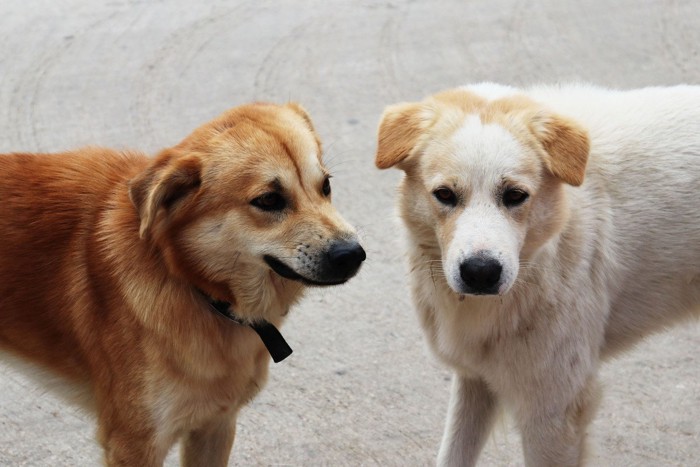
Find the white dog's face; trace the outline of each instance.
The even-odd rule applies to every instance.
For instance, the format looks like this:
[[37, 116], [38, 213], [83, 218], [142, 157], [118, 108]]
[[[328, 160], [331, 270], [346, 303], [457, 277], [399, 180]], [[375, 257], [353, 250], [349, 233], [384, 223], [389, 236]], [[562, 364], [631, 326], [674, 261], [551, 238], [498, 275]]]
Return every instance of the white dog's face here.
[[439, 94], [421, 103], [400, 105], [388, 108], [381, 123], [377, 165], [381, 168], [397, 165], [407, 173], [401, 188], [401, 214], [419, 244], [429, 249], [438, 248], [446, 282], [457, 294], [500, 295], [509, 291], [517, 279], [521, 261], [536, 252], [563, 224], [566, 212], [562, 190], [564, 181], [578, 186], [582, 181], [588, 150], [586, 134], [562, 118], [551, 115], [508, 89], [508, 94], [488, 101], [468, 88]]
[[446, 141], [429, 141], [420, 162], [422, 175], [427, 176], [422, 190], [431, 194], [432, 210], [436, 219], [435, 230], [440, 247], [445, 278], [452, 289], [465, 294], [502, 294], [510, 288], [517, 277], [520, 252], [526, 236], [526, 220], [530, 204], [528, 199], [539, 186], [542, 177], [540, 165], [531, 163], [537, 156], [528, 148], [524, 147], [499, 125], [484, 124], [476, 115], [467, 117]]

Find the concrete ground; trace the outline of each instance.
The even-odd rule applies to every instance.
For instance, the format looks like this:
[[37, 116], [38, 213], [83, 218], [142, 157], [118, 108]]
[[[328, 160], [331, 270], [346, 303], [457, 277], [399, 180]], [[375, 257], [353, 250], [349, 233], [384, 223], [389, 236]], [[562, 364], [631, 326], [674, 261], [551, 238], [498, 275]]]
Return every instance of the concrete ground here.
[[[442, 430], [450, 375], [427, 351], [408, 294], [400, 225], [394, 215], [394, 188], [401, 174], [376, 170], [373, 165], [377, 121], [385, 104], [415, 99], [444, 88], [487, 79], [515, 85], [576, 79], [619, 87], [700, 82], [700, 3], [691, 0], [543, 1], [507, 0], [277, 1], [3, 0], [0, 6], [0, 151], [54, 151], [90, 144], [154, 151], [179, 141], [191, 129], [229, 107], [252, 100], [299, 101], [310, 111], [325, 143], [327, 159], [334, 174], [335, 202], [348, 219], [360, 227], [369, 258], [359, 276], [344, 287], [314, 291], [292, 312], [283, 333], [296, 351], [290, 359], [272, 367], [268, 387], [241, 415], [231, 465], [428, 465], [433, 463]], [[592, 465], [629, 466], [700, 466], [700, 329], [693, 323], [647, 341], [625, 357], [606, 366], [601, 375], [607, 392], [593, 428], [598, 447]], [[0, 382], [0, 465], [63, 466], [96, 465], [101, 459], [90, 417], [62, 404], [15, 372], [2, 367]], [[519, 441], [506, 420], [483, 454], [481, 465], [522, 465]], [[174, 452], [167, 465], [178, 463]]]

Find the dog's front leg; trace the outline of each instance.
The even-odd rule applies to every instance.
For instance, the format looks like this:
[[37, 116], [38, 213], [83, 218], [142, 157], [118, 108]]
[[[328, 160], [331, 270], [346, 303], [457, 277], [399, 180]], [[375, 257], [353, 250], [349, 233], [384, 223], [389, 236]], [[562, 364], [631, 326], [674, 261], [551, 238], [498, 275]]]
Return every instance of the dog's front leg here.
[[190, 431], [184, 435], [181, 444], [181, 463], [183, 467], [223, 467], [227, 465], [235, 435], [236, 416], [226, 413], [209, 421], [198, 429]]
[[102, 423], [98, 432], [98, 436], [104, 449], [104, 465], [108, 467], [126, 467], [131, 466], [162, 467], [167, 450], [157, 445], [152, 429], [143, 429], [136, 421], [132, 427], [125, 425], [119, 426]]
[[496, 399], [483, 380], [476, 378], [469, 378], [458, 374], [454, 374], [447, 418], [442, 441], [439, 452], [437, 464], [442, 467], [449, 466], [471, 466], [475, 465], [480, 452], [492, 428], [496, 404]]
[[528, 467], [566, 466], [577, 467], [585, 464], [586, 452], [586, 442], [587, 428], [595, 413], [599, 400], [599, 388], [595, 376], [591, 376], [582, 389], [568, 402], [559, 404], [555, 395], [548, 400], [542, 398], [540, 407], [534, 407], [527, 420], [521, 426], [525, 462]]
[[129, 466], [162, 467], [169, 446], [164, 446], [158, 443], [156, 429], [149, 423], [150, 415], [133, 404], [124, 403], [120, 393], [114, 393], [99, 409], [97, 437], [104, 450], [104, 464], [108, 467], [125, 467]]

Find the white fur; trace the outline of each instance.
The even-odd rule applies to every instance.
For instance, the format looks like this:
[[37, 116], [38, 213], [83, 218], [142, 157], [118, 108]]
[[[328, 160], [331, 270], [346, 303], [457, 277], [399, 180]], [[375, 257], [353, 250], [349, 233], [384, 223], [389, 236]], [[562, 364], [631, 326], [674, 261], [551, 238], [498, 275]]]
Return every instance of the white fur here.
[[505, 85], [489, 82], [481, 82], [483, 83], [473, 84], [460, 87], [474, 93], [488, 100], [493, 100], [505, 97], [513, 96], [518, 94], [519, 90], [513, 87]]
[[[700, 87], [685, 86], [618, 91], [578, 85], [536, 88], [521, 92], [557, 114], [567, 117], [587, 131], [592, 145], [583, 186], [543, 190], [543, 173], [518, 172], [533, 154], [503, 127], [493, 128], [470, 116], [449, 142], [449, 160], [430, 161], [431, 144], [426, 142], [418, 169], [430, 182], [411, 174], [403, 180], [402, 215], [409, 229], [409, 249], [413, 294], [429, 343], [438, 357], [455, 370], [451, 401], [438, 461], [439, 465], [474, 465], [491, 427], [496, 406], [502, 405], [513, 413], [523, 436], [524, 455], [527, 466], [580, 465], [584, 458], [586, 428], [595, 411], [598, 393], [596, 376], [600, 361], [628, 348], [642, 337], [697, 314], [700, 309], [700, 211], [697, 200], [700, 183]], [[464, 257], [479, 249], [493, 251], [504, 263], [504, 277], [497, 296], [463, 296], [458, 268]], [[441, 238], [442, 221], [431, 214], [445, 208], [432, 206], [431, 190], [446, 180], [454, 181], [465, 201], [457, 209], [454, 233], [447, 243]], [[492, 192], [505, 173], [532, 191], [529, 221], [518, 220], [516, 214], [498, 207]], [[558, 210], [563, 210], [562, 226], [530, 251], [523, 250], [526, 239]], [[491, 99], [514, 95], [512, 88], [484, 84], [465, 88]]]
[[[448, 283], [454, 290], [461, 291], [461, 283], [459, 265], [465, 260], [481, 252], [485, 252], [502, 263], [504, 267], [499, 287], [499, 295], [509, 290], [516, 278], [518, 269], [518, 257], [524, 238], [524, 230], [511, 229], [511, 221], [498, 205], [491, 189], [500, 182], [492, 176], [500, 177], [504, 172], [512, 177], [520, 174], [519, 166], [522, 150], [516, 140], [503, 127], [492, 124], [484, 124], [475, 116], [467, 118], [463, 124], [451, 138], [460, 179], [457, 184], [467, 187], [468, 205], [459, 216], [455, 235], [449, 247], [443, 247], [443, 266]], [[526, 179], [523, 183], [531, 184], [533, 181]]]

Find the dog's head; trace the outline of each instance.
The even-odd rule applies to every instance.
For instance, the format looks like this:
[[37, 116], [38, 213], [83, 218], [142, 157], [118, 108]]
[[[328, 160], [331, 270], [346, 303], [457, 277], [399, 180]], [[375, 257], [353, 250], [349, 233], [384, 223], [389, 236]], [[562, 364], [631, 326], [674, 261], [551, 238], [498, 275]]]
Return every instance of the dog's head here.
[[380, 124], [376, 166], [381, 169], [396, 166], [406, 172], [401, 189], [401, 213], [414, 238], [425, 247], [438, 249], [447, 284], [458, 294], [490, 295], [507, 293], [516, 281], [521, 261], [530, 257], [564, 225], [567, 210], [563, 184], [579, 186], [583, 181], [589, 150], [588, 134], [573, 122], [549, 111], [511, 88], [488, 83], [439, 93], [421, 102], [394, 105], [386, 109]]
[[244, 276], [254, 288], [265, 288], [261, 278], [268, 274], [276, 277], [275, 282], [289, 280], [308, 285], [330, 285], [343, 283], [356, 274], [365, 256], [354, 230], [332, 207], [330, 175], [322, 161], [321, 146], [308, 115], [299, 105], [291, 103], [286, 105], [254, 104], [234, 108], [196, 130], [179, 144], [160, 153], [146, 170], [130, 182], [130, 197], [137, 210], [140, 221], [139, 235], [158, 247], [173, 272], [221, 299], [228, 299], [233, 285]]

